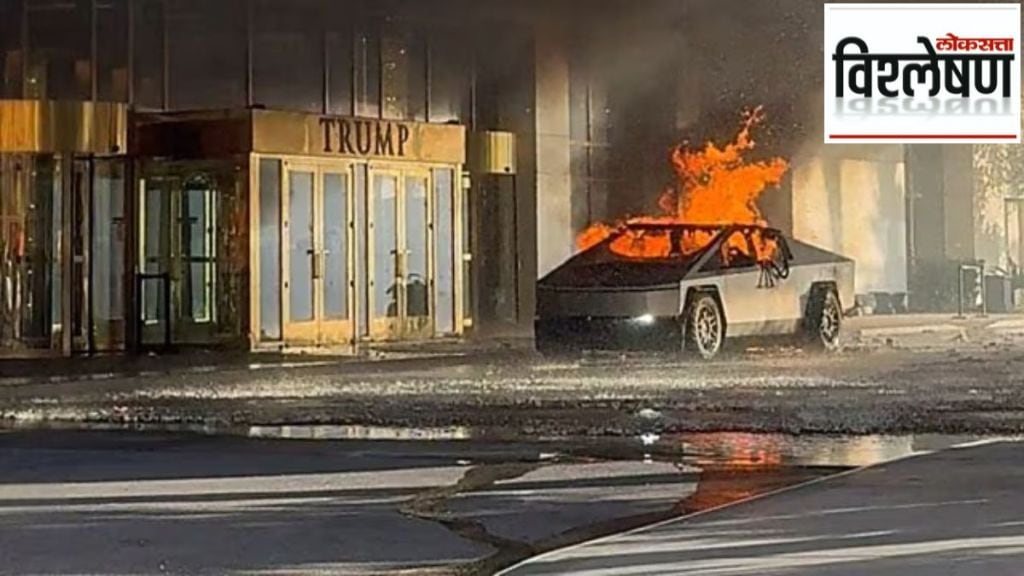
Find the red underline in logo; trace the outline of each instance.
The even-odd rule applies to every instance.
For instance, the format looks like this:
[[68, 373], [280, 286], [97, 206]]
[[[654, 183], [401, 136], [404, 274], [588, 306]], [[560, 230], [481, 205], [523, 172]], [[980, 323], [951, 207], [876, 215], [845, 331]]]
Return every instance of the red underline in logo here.
[[830, 134], [829, 139], [913, 139], [918, 140], [935, 139], [1015, 139], [1018, 137], [1013, 134]]

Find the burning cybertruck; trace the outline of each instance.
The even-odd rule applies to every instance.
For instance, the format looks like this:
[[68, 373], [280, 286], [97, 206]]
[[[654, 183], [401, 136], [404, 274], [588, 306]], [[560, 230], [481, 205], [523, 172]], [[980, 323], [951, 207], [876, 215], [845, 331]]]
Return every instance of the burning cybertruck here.
[[708, 360], [720, 352], [727, 339], [752, 337], [770, 339], [796, 335], [809, 345], [827, 351], [838, 350], [844, 308], [854, 303], [854, 262], [847, 258], [786, 237], [776, 229], [751, 225], [706, 226], [675, 223], [632, 222], [619, 227], [604, 240], [572, 258], [538, 282], [538, 313], [535, 323], [537, 349], [543, 353], [621, 349], [683, 349]]

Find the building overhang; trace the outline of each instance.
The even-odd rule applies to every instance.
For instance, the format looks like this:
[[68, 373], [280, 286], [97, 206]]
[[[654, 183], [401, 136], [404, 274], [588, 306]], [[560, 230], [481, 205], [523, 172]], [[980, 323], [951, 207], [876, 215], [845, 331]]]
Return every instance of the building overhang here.
[[142, 114], [136, 120], [136, 153], [142, 156], [184, 158], [205, 158], [254, 153], [272, 155], [286, 155], [446, 164], [464, 164], [466, 159], [466, 131], [462, 125], [441, 124], [301, 113], [259, 109], [244, 110]]

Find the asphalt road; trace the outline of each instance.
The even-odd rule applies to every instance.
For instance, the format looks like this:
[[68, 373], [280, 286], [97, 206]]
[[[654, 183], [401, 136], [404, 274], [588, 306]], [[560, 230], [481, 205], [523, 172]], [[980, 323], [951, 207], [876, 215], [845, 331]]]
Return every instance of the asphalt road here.
[[[400, 567], [442, 565], [471, 561], [490, 549], [459, 537], [439, 524], [402, 515], [399, 504], [419, 492], [456, 483], [467, 468], [456, 463], [457, 456], [406, 447], [389, 450], [340, 449], [324, 444], [258, 442], [190, 436], [39, 433], [0, 436], [0, 574], [354, 574], [383, 572]], [[516, 458], [518, 449], [510, 447], [505, 457]], [[473, 458], [471, 449], [460, 456]]]
[[[275, 441], [194, 435], [36, 431], [0, 433], [0, 574], [210, 575], [325, 574], [489, 574], [498, 566], [555, 546], [621, 530], [675, 515], [681, 502], [694, 493], [700, 477], [696, 469], [665, 462], [576, 460], [545, 453], [547, 445], [471, 442], [389, 442]], [[800, 476], [774, 478], [773, 483], [799, 481]]]
[[1024, 443], [1005, 442], [977, 447], [962, 448], [889, 463], [687, 519], [673, 521], [550, 553], [502, 573], [506, 576], [571, 575], [576, 576], [685, 575], [692, 576], [862, 576], [926, 576], [939, 575], [988, 576], [1019, 576], [1024, 566], [1024, 488]]

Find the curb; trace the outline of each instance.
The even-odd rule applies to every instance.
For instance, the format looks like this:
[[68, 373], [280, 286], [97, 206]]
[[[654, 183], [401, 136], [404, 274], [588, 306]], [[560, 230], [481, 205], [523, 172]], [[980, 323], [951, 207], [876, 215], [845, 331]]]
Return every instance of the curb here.
[[516, 350], [505, 348], [466, 348], [460, 350], [430, 351], [413, 352], [407, 351], [376, 351], [370, 354], [324, 359], [290, 360], [267, 362], [258, 362], [258, 356], [254, 356], [253, 361], [246, 363], [206, 364], [195, 366], [182, 365], [160, 369], [144, 370], [113, 370], [71, 374], [66, 373], [47, 376], [0, 376], [0, 388], [36, 385], [52, 385], [83, 382], [98, 382], [134, 378], [149, 378], [179, 375], [183, 376], [224, 372], [253, 372], [277, 369], [284, 370], [303, 368], [322, 368], [336, 366], [340, 368], [369, 369], [382, 366], [421, 361], [449, 361], [476, 358], [488, 358], [499, 353], [507, 354]]
[[22, 386], [105, 381], [118, 379], [137, 378], [148, 378], [174, 375], [203, 374], [218, 372], [256, 371], [276, 368], [287, 369], [303, 367], [322, 367], [337, 364], [339, 365], [348, 362], [344, 360], [336, 360], [323, 361], [267, 363], [254, 362], [247, 365], [234, 364], [230, 365], [212, 365], [190, 366], [157, 370], [113, 371], [79, 374], [64, 374], [49, 376], [26, 376], [0, 377], [0, 388]]
[[911, 336], [935, 334], [958, 334], [966, 337], [967, 328], [950, 324], [932, 324], [934, 325], [912, 326], [904, 326], [869, 328], [862, 328], [857, 330], [857, 335], [863, 338], [879, 338], [890, 337]]

